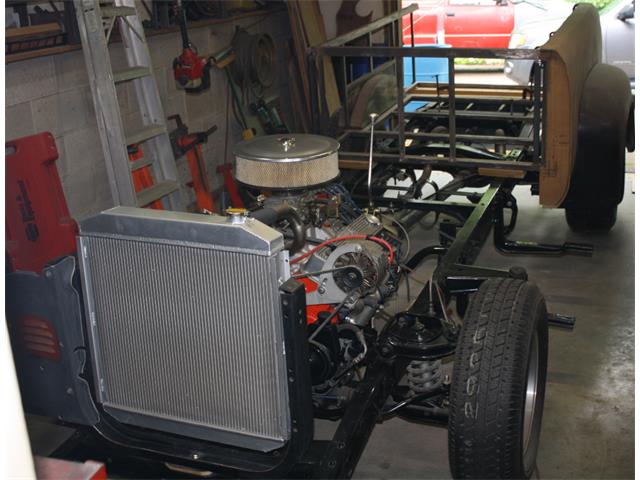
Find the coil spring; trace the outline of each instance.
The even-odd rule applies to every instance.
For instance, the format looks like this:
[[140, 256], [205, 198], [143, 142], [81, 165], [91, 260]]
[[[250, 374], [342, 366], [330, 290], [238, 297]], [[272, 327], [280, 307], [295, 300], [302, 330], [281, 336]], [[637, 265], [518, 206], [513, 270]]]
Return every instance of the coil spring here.
[[409, 389], [416, 394], [428, 392], [437, 388], [442, 384], [441, 360], [429, 361], [421, 361], [413, 360], [407, 367]]

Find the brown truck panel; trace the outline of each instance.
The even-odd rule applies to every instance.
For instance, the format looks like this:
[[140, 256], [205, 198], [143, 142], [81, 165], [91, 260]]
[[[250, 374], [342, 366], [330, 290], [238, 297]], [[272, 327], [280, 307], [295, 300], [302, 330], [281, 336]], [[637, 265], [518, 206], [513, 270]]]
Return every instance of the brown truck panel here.
[[547, 82], [545, 86], [546, 104], [545, 155], [546, 163], [540, 172], [540, 204], [546, 207], [559, 207], [568, 193], [576, 151], [580, 102], [585, 81], [593, 66], [601, 62], [601, 41], [600, 20], [597, 10], [590, 4], [578, 4], [572, 14], [541, 49], [542, 56], [546, 59]]

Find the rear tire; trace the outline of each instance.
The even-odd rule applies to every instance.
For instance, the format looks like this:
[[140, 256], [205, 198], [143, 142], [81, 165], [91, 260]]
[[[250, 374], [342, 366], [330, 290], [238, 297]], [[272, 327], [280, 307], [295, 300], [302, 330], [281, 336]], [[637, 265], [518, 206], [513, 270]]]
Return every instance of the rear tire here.
[[571, 207], [565, 209], [565, 216], [567, 223], [572, 230], [578, 233], [605, 233], [612, 229], [616, 222], [617, 216], [617, 204], [609, 207], [603, 207], [583, 208]]
[[449, 439], [449, 459], [453, 478], [493, 479], [498, 478], [530, 478], [534, 471], [540, 432], [544, 399], [547, 363], [548, 333], [546, 305], [540, 292], [534, 284], [518, 279], [496, 278], [485, 281], [471, 299], [457, 345], [450, 396]]
[[628, 129], [633, 122], [633, 101], [627, 75], [616, 67], [605, 64], [598, 64], [593, 67], [584, 84], [580, 106], [578, 137], [571, 181], [567, 195], [562, 206], [566, 209], [566, 219], [571, 229], [578, 232], [605, 232], [610, 230], [616, 222], [616, 206], [623, 200], [625, 183], [625, 148], [632, 150], [634, 146], [634, 140]]

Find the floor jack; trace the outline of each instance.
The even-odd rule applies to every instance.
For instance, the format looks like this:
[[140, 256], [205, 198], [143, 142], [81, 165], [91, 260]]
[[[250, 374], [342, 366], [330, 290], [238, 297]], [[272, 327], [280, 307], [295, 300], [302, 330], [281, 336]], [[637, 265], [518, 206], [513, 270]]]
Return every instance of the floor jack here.
[[184, 124], [179, 114], [168, 117], [169, 120], [175, 120], [177, 127], [170, 135], [176, 159], [186, 155], [187, 161], [190, 171], [192, 179], [191, 185], [194, 189], [196, 198], [196, 207], [198, 212], [209, 213], [215, 211], [213, 199], [213, 195], [211, 191], [201, 148], [202, 144], [207, 142], [208, 137], [217, 130], [216, 124], [204, 132], [188, 133], [188, 126]]

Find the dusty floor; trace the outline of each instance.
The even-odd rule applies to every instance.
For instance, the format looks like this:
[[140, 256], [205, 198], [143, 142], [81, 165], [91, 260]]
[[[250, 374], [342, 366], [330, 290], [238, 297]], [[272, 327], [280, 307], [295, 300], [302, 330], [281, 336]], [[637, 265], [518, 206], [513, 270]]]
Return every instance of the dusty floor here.
[[[634, 197], [631, 193], [631, 175], [627, 175], [626, 198], [619, 208], [617, 224], [607, 236], [583, 237], [572, 233], [566, 224], [562, 210], [542, 209], [524, 186], [516, 189], [520, 210], [517, 228], [511, 238], [559, 243], [566, 241], [589, 242], [595, 246], [593, 258], [569, 256], [559, 258], [514, 256], [506, 257], [497, 253], [490, 243], [485, 246], [477, 263], [481, 265], [502, 267], [519, 264], [528, 270], [530, 279], [538, 284], [546, 298], [549, 312], [576, 315], [577, 323], [574, 332], [551, 329], [548, 381], [538, 468], [540, 478], [632, 478], [634, 474]], [[396, 419], [376, 427], [355, 473], [354, 478], [449, 478], [446, 430], [416, 425]], [[412, 234], [416, 242], [431, 245], [433, 234], [415, 228]]]

